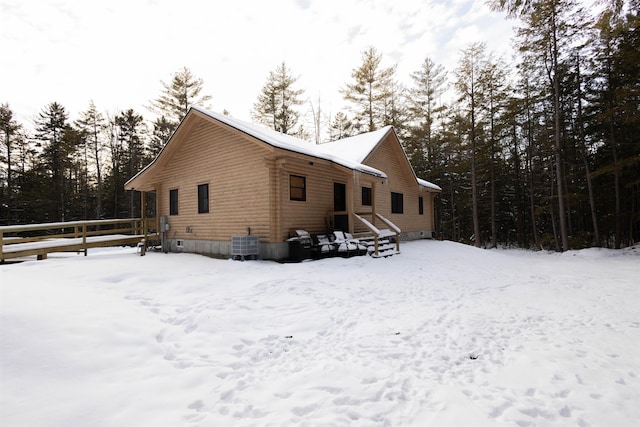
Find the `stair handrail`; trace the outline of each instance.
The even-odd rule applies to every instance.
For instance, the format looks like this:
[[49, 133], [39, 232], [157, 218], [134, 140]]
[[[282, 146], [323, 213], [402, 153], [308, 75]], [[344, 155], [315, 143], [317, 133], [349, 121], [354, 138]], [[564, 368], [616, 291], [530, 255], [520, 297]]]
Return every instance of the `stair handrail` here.
[[378, 239], [381, 233], [381, 231], [370, 222], [359, 215], [355, 213], [353, 213], [354, 217], [363, 223], [374, 235], [374, 251], [376, 256], [379, 256], [378, 247]]
[[377, 235], [381, 235], [381, 230], [380, 230], [367, 220], [363, 218], [358, 214], [354, 213], [353, 215], [360, 221], [372, 232]]
[[400, 253], [400, 237], [401, 229], [395, 224], [391, 221], [380, 214], [376, 212], [375, 215], [394, 231], [396, 234], [396, 251]]

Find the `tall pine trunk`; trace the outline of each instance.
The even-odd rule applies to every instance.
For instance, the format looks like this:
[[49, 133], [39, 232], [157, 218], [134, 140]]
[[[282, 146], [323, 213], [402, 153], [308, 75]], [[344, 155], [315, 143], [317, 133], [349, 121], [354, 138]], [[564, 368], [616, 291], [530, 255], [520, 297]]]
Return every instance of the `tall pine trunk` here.
[[560, 99], [559, 68], [558, 59], [559, 53], [557, 36], [558, 32], [556, 20], [556, 11], [554, 7], [551, 17], [552, 32], [551, 30], [552, 42], [551, 51], [552, 69], [548, 71], [552, 74], [551, 78], [553, 98], [554, 120], [554, 136], [555, 162], [559, 217], [560, 235], [562, 244], [561, 251], [567, 251], [569, 248], [565, 203], [564, 176], [562, 165], [562, 145], [561, 122]]
[[473, 104], [474, 102], [474, 96], [472, 92], [471, 125], [471, 149], [472, 153], [471, 160], [471, 176], [472, 198], [472, 211], [474, 235], [474, 243], [476, 247], [481, 247], [481, 241], [479, 221], [478, 211], [477, 180], [476, 162], [477, 162], [476, 156], [477, 146], [477, 140], [475, 128], [475, 108]]
[[494, 106], [493, 93], [490, 97], [490, 132], [491, 144], [490, 148], [491, 152], [490, 159], [490, 181], [491, 179], [490, 188], [490, 199], [491, 207], [490, 205], [491, 217], [491, 246], [496, 249], [497, 245], [497, 234], [496, 211], [496, 194], [495, 171], [495, 134], [494, 111]]
[[601, 245], [594, 194], [587, 150], [587, 145], [585, 140], [583, 124], [582, 103], [581, 78], [580, 67], [580, 57], [578, 56], [576, 61], [577, 67], [577, 90], [578, 94], [577, 101], [577, 126], [579, 142], [579, 148], [585, 171], [585, 176], [587, 185], [591, 217], [594, 235], [593, 238], [593, 243], [597, 246]]
[[98, 141], [98, 130], [94, 123], [94, 151], [96, 171], [97, 186], [96, 203], [96, 212], [95, 210], [96, 219], [102, 219], [103, 212], [102, 201], [103, 184], [102, 181], [100, 159]]

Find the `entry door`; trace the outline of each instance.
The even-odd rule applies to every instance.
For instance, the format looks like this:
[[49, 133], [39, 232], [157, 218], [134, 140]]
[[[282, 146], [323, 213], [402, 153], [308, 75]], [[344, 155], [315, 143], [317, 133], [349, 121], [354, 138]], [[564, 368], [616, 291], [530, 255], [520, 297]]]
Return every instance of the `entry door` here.
[[[343, 212], [347, 210], [346, 207], [347, 206], [346, 199], [346, 184], [340, 183], [334, 183], [334, 212]], [[334, 229], [343, 231], [348, 232], [349, 228], [349, 224], [348, 215], [344, 214], [334, 214]]]

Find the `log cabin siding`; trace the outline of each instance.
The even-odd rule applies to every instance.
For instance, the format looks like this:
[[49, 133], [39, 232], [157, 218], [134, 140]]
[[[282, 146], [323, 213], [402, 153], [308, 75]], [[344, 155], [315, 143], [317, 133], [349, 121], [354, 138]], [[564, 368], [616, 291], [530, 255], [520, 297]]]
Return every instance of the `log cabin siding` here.
[[[299, 228], [314, 234], [331, 232], [334, 215], [334, 183], [345, 184], [345, 214], [357, 213], [381, 228], [389, 227], [373, 216], [371, 212], [378, 212], [397, 224], [403, 231], [403, 239], [424, 237], [422, 232], [433, 230], [433, 197], [437, 193], [419, 184], [392, 127], [361, 163], [383, 172], [386, 177], [364, 172], [362, 167], [352, 167], [354, 160], [346, 161], [314, 152], [313, 146], [297, 148], [299, 141], [292, 144], [283, 136], [198, 110], [191, 109], [159, 156], [125, 185], [128, 190], [155, 191], [159, 216], [167, 216], [171, 228], [165, 236], [175, 250], [175, 240], [183, 239], [186, 243], [183, 250], [216, 254], [229, 254], [231, 236], [245, 234], [250, 226], [251, 234], [260, 236], [262, 256], [277, 259], [287, 256], [287, 239]], [[290, 200], [290, 178], [291, 174], [305, 177], [306, 200]], [[209, 213], [198, 214], [198, 188], [199, 184], [209, 184]], [[403, 194], [403, 214], [391, 214], [391, 191]], [[178, 189], [178, 215], [169, 215], [169, 191]], [[368, 228], [349, 214], [349, 232], [367, 232]], [[362, 206], [362, 187], [371, 188], [371, 205]], [[418, 214], [418, 199], [422, 195], [424, 202], [424, 215]]]
[[[430, 222], [430, 215], [420, 215], [418, 207], [420, 196], [424, 197], [425, 212], [433, 212], [426, 210], [427, 206], [431, 206], [431, 196], [425, 191], [421, 191], [407, 159], [400, 145], [392, 134], [388, 134], [369, 155], [365, 161], [367, 165], [385, 171], [388, 177], [387, 182], [376, 187], [376, 211], [393, 222], [405, 233], [432, 230]], [[391, 195], [392, 191], [403, 195], [403, 213], [391, 213]], [[373, 224], [382, 225], [379, 220]]]
[[[328, 162], [309, 157], [291, 155], [282, 161], [282, 166], [279, 176], [280, 191], [279, 195], [282, 205], [282, 212], [281, 221], [282, 227], [280, 236], [284, 241], [297, 229], [303, 229], [313, 234], [326, 233], [329, 229], [328, 219], [333, 211], [333, 186], [335, 182], [347, 184], [352, 174], [351, 171], [335, 166]], [[306, 177], [306, 201], [290, 200], [290, 174]]]
[[[157, 174], [157, 182], [164, 183], [156, 188], [162, 195], [159, 199], [159, 215], [167, 215], [171, 229], [169, 233], [169, 239], [184, 239], [229, 240], [231, 235], [246, 235], [246, 227], [251, 227], [251, 233], [260, 236], [261, 240], [270, 240], [271, 220], [269, 206], [270, 199], [269, 184], [269, 168], [264, 159], [271, 154], [269, 149], [261, 143], [252, 141], [243, 135], [216, 124], [203, 122], [192, 130], [187, 139], [173, 156], [170, 162]], [[209, 212], [198, 214], [198, 184], [209, 184]], [[169, 215], [169, 189], [178, 189], [178, 215]], [[207, 161], [193, 161], [198, 159], [207, 159]]]
[[[358, 214], [370, 222], [374, 222], [371, 216], [374, 208], [376, 191], [380, 188], [382, 183], [387, 180], [382, 178], [378, 178], [368, 175], [356, 172], [353, 178], [353, 200], [354, 212]], [[371, 205], [362, 205], [362, 188], [364, 187], [371, 189]], [[353, 229], [353, 233], [368, 233], [369, 229], [365, 225], [358, 221], [354, 220]]]

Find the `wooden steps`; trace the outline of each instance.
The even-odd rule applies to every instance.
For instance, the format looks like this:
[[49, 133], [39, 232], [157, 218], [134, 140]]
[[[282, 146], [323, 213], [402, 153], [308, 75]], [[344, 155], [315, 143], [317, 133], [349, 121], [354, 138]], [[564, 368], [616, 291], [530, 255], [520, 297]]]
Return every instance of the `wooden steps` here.
[[367, 248], [367, 253], [371, 256], [377, 258], [387, 257], [395, 255], [400, 253], [396, 249], [396, 243], [390, 240], [392, 236], [380, 237], [378, 239], [378, 253], [376, 256], [375, 249], [375, 238], [373, 234], [368, 233], [364, 233], [357, 236], [357, 238], [361, 244], [364, 244]]

